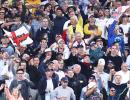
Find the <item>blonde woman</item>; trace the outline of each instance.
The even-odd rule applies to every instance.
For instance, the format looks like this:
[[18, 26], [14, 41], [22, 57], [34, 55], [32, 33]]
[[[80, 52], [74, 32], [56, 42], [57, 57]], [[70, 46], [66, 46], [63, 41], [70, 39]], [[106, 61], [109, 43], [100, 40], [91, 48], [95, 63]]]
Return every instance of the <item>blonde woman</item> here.
[[13, 88], [12, 93], [10, 92], [8, 87], [5, 85], [5, 92], [7, 99], [8, 100], [24, 100], [22, 96], [21, 97], [21, 93], [19, 89], [21, 89], [19, 87]]

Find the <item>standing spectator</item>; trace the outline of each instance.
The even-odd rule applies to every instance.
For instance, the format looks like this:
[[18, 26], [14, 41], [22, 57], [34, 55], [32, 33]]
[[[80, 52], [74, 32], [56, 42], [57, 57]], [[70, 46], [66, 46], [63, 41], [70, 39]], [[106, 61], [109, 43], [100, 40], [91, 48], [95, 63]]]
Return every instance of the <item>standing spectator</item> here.
[[[88, 87], [88, 85], [90, 82], [95, 82], [96, 83], [96, 79], [94, 75], [91, 75], [88, 80], [88, 84], [86, 86], [82, 88], [81, 95], [80, 96], [80, 100], [84, 100], [85, 99], [85, 95], [87, 91]], [[97, 89], [97, 92], [99, 92], [99, 89]], [[97, 85], [98, 84], [96, 84], [96, 85]]]
[[9, 44], [10, 41], [8, 37], [5, 36], [4, 35], [2, 39], [1, 37], [2, 46], [0, 47], [1, 49], [2, 50], [8, 53], [9, 55], [10, 56], [14, 54], [14, 48], [11, 46]]
[[125, 47], [124, 42], [124, 38], [122, 29], [117, 25], [118, 23], [118, 19], [116, 20], [110, 25], [108, 33], [108, 47], [110, 47], [115, 43], [119, 43], [119, 49], [121, 52], [121, 54], [124, 53], [124, 45]]
[[14, 88], [13, 87], [12, 93], [10, 92], [8, 87], [6, 85], [5, 87], [5, 93], [7, 97], [8, 100], [24, 100], [19, 89], [20, 89], [19, 86]]
[[70, 19], [70, 26], [68, 26], [67, 36], [69, 40], [69, 41], [73, 41], [74, 39], [74, 35], [77, 31], [78, 32], [82, 34], [83, 34], [83, 20], [81, 14], [80, 16], [80, 11], [78, 7], [79, 12], [78, 10], [79, 16], [78, 17], [75, 15], [73, 15]]
[[58, 76], [59, 77], [59, 81], [63, 78], [61, 77], [65, 77], [65, 73], [60, 69], [60, 65], [58, 61], [59, 60], [53, 60], [53, 69]]
[[127, 83], [123, 84], [121, 84], [121, 80], [122, 76], [121, 78], [120, 74], [116, 73], [114, 77], [114, 81], [116, 81], [114, 83], [110, 81], [108, 81], [108, 85], [109, 89], [114, 88], [116, 93], [115, 94], [112, 98], [114, 99], [112, 100], [116, 100], [120, 97], [119, 96], [127, 86]]
[[62, 53], [63, 55], [63, 59], [68, 59], [70, 54], [70, 52], [68, 46], [66, 45], [64, 40], [63, 39], [59, 39], [57, 42], [57, 46], [55, 46], [54, 51], [57, 53]]
[[35, 86], [32, 88], [31, 88], [30, 92], [32, 96], [32, 100], [38, 100], [38, 84], [40, 80], [42, 77], [43, 70], [40, 70], [39, 62], [40, 64], [40, 62], [38, 57], [36, 55], [33, 59], [33, 65], [28, 66], [27, 71], [27, 72], [29, 75], [30, 79], [34, 84]]
[[97, 89], [96, 82], [90, 82], [88, 85], [87, 90], [85, 94], [85, 100], [90, 100], [94, 99], [99, 100], [103, 100], [103, 98], [102, 94], [97, 91]]
[[68, 87], [68, 78], [67, 77], [63, 77], [61, 80], [61, 86], [58, 87], [53, 91], [52, 96], [53, 99], [52, 100], [58, 99], [59, 100], [63, 99], [68, 100], [76, 100], [74, 92], [72, 88]]
[[74, 35], [74, 39], [75, 37], [73, 44], [73, 46], [77, 47], [78, 45], [82, 45], [84, 48], [84, 52], [86, 50], [86, 46], [84, 40], [83, 39], [84, 35], [82, 33], [78, 32], [77, 31]]
[[52, 74], [51, 69], [46, 68], [45, 71], [45, 77], [41, 79], [38, 85], [38, 89], [41, 97], [41, 100], [52, 100], [51, 97], [51, 93], [58, 85], [58, 83], [56, 79], [54, 78], [52, 78]]
[[[102, 58], [101, 57], [98, 61], [97, 68], [96, 66], [95, 73], [93, 75], [95, 76], [98, 83], [98, 86], [99, 90], [101, 90], [104, 86], [106, 90], [108, 90], [108, 86], [109, 74], [108, 74], [104, 72], [105, 60]], [[100, 80], [101, 80], [101, 81], [100, 82]]]
[[84, 25], [84, 32], [85, 36], [84, 34], [85, 38], [88, 38], [88, 43], [87, 44], [89, 44], [89, 42], [93, 40], [95, 37], [100, 36], [101, 36], [102, 32], [101, 27], [98, 25], [96, 25], [95, 20], [94, 14], [92, 14], [88, 16], [88, 23]]
[[108, 48], [110, 49], [110, 54], [107, 55], [105, 59], [106, 63], [107, 62], [110, 60], [114, 63], [115, 67], [116, 72], [117, 71], [120, 71], [121, 69], [121, 65], [123, 61], [122, 62], [122, 58], [123, 57], [119, 56], [119, 52], [118, 48], [114, 45], [110, 48], [112, 49]]
[[84, 76], [85, 74], [85, 76], [87, 80], [87, 82], [90, 76], [93, 72], [93, 70], [92, 72], [93, 68], [90, 61], [90, 55], [85, 54], [83, 58], [82, 62], [78, 63], [81, 65], [81, 72]]
[[5, 9], [4, 8], [0, 8], [0, 40], [1, 38], [2, 37], [4, 33], [2, 29], [3, 28], [2, 23], [3, 25], [5, 21], [4, 17], [5, 19]]
[[44, 39], [47, 34], [48, 47], [49, 46], [53, 43], [53, 34], [51, 33], [51, 29], [50, 28], [52, 27], [49, 27], [49, 19], [46, 17], [45, 16], [42, 20], [41, 24], [41, 28], [38, 29], [36, 35], [36, 42], [38, 42], [38, 45], [44, 36]]
[[74, 77], [73, 75], [74, 79], [74, 83], [75, 83], [73, 87], [72, 87], [76, 96], [76, 100], [78, 100], [80, 96], [82, 88], [86, 85], [86, 78], [81, 72], [81, 66], [77, 64], [75, 64], [73, 65]]
[[91, 62], [95, 65], [99, 58], [100, 59], [102, 56], [103, 58], [104, 53], [101, 48], [100, 46], [99, 48], [99, 44], [98, 46], [93, 40], [90, 44], [90, 51], [89, 49], [90, 58]]
[[31, 97], [30, 92], [30, 86], [33, 86], [33, 84], [26, 79], [25, 80], [24, 74], [24, 70], [22, 69], [18, 69], [16, 72], [16, 79], [14, 79], [11, 83], [10, 87], [10, 91], [14, 90], [12, 89], [18, 86], [19, 84], [21, 94], [24, 100], [30, 100], [30, 95]]
[[[117, 72], [122, 78], [121, 79], [121, 84], [126, 83], [130, 80], [130, 71], [128, 69], [128, 65], [126, 63], [122, 63], [121, 68], [121, 70]], [[124, 76], [125, 76], [125, 77], [124, 78]]]
[[123, 33], [124, 40], [124, 44], [127, 45], [128, 45], [128, 38], [129, 32], [130, 24], [128, 20], [129, 20], [127, 15], [123, 15], [121, 18], [121, 24], [119, 25], [122, 29], [124, 34]]
[[102, 32], [101, 37], [106, 40], [107, 40], [107, 37], [108, 33], [107, 35], [106, 23], [108, 20], [109, 19], [105, 18], [105, 13], [104, 9], [100, 9], [99, 11], [98, 18], [96, 20], [96, 24], [99, 25], [100, 25]]
[[78, 63], [78, 52], [77, 47], [72, 47], [70, 51], [70, 54], [68, 59], [66, 60], [65, 61], [65, 65], [68, 66], [72, 66], [74, 64]]
[[61, 34], [62, 36], [63, 30], [63, 26], [67, 19], [66, 19], [64, 15], [63, 17], [63, 11], [61, 7], [58, 7], [56, 11], [56, 18], [54, 20], [53, 33], [55, 37], [57, 33], [58, 34]]

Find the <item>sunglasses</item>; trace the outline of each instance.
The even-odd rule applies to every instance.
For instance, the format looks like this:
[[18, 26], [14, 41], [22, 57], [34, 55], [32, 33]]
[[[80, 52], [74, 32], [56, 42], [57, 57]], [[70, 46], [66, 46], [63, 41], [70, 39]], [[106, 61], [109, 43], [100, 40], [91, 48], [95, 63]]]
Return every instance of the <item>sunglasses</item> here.
[[16, 73], [19, 74], [25, 74], [23, 73]]
[[88, 78], [91, 80], [94, 80], [94, 78], [92, 77]]
[[114, 91], [117, 91], [113, 89], [109, 91], [116, 92]]

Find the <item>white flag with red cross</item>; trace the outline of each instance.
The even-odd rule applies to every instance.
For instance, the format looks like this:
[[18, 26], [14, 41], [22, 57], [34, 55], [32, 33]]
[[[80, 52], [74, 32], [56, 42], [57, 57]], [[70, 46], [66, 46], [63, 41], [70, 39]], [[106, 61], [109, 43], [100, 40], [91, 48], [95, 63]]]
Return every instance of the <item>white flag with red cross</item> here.
[[15, 31], [13, 32], [9, 32], [5, 30], [4, 31], [5, 33], [9, 38], [10, 39], [14, 46], [19, 46], [24, 47], [28, 45], [29, 44], [33, 43], [33, 40], [29, 37], [29, 33], [27, 29], [23, 26], [21, 27]]

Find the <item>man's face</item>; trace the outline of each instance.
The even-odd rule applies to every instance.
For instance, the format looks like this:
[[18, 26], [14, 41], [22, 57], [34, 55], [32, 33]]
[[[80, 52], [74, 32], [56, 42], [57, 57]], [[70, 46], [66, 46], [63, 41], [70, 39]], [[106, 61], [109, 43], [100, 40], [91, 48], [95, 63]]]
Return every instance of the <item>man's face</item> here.
[[74, 72], [72, 70], [68, 70], [70, 71], [67, 71], [67, 76], [71, 78], [74, 76]]
[[8, 44], [9, 43], [9, 39], [7, 38], [2, 38], [1, 40], [2, 44]]
[[113, 88], [110, 88], [110, 96], [115, 96], [116, 92], [115, 88], [111, 87]]
[[104, 68], [104, 65], [100, 64], [99, 63], [97, 67], [99, 72], [103, 72]]
[[3, 6], [7, 8], [9, 4], [8, 5], [8, 1], [5, 1], [3, 5]]
[[61, 81], [61, 84], [63, 88], [66, 88], [68, 85], [68, 81]]
[[117, 8], [123, 5], [121, 3], [120, 1], [116, 1], [115, 3], [115, 7], [117, 7]]
[[26, 63], [22, 62], [21, 65], [21, 69], [26, 69]]
[[77, 22], [76, 16], [72, 16], [70, 19], [70, 23], [73, 25], [76, 25], [78, 21]]
[[44, 27], [48, 27], [49, 23], [48, 24], [48, 19], [43, 19], [42, 22], [42, 26]]
[[123, 63], [121, 67], [121, 69], [125, 72], [129, 71], [128, 70], [128, 65], [125, 63]]
[[82, 41], [82, 37], [81, 33], [77, 33], [75, 36], [75, 40], [78, 42], [81, 42]]
[[61, 10], [57, 10], [56, 13], [56, 15], [60, 17], [61, 15], [62, 17], [62, 11]]
[[85, 56], [83, 59], [84, 62], [89, 63], [90, 63], [90, 57], [89, 56]]
[[22, 71], [18, 71], [16, 75], [17, 75], [17, 79], [22, 80], [23, 80], [24, 76], [24, 72]]
[[52, 73], [53, 74], [51, 70], [46, 72], [45, 73], [47, 77], [52, 77]]
[[40, 43], [41, 46], [45, 48], [47, 47], [47, 40], [45, 40], [43, 39]]
[[39, 59], [40, 58], [34, 58], [34, 66], [38, 66], [40, 62]]
[[5, 10], [0, 10], [0, 19], [4, 19], [5, 15]]
[[81, 70], [81, 67], [79, 66], [75, 66], [73, 70], [75, 72], [73, 73], [79, 74]]
[[121, 76], [120, 75], [116, 75], [115, 78], [115, 82], [116, 84], [120, 84], [121, 82]]
[[111, 51], [111, 53], [117, 55], [118, 53], [118, 48], [116, 46], [112, 46]]

